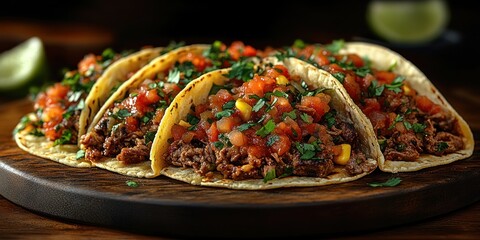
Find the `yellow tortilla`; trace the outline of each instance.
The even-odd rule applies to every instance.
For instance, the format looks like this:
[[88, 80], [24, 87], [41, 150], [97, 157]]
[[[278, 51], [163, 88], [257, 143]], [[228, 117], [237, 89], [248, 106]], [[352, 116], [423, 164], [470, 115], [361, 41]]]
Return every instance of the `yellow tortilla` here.
[[129, 73], [138, 71], [154, 58], [159, 56], [163, 50], [163, 48], [160, 47], [156, 48], [146, 48], [121, 59], [115, 62], [107, 69], [105, 71], [92, 87], [91, 91], [85, 100], [85, 106], [80, 115], [78, 136], [81, 136], [87, 132], [87, 129], [98, 111], [104, 104], [110, 95], [110, 92], [118, 85], [128, 80], [128, 75]]
[[[225, 84], [228, 79], [224, 76], [231, 69], [223, 69], [208, 73], [188, 84], [167, 109], [152, 147], [152, 166], [156, 174], [160, 174], [194, 185], [249, 190], [259, 190], [290, 187], [299, 187], [320, 186], [348, 182], [361, 178], [371, 172], [366, 172], [352, 177], [342, 167], [336, 166], [333, 174], [323, 178], [290, 176], [271, 180], [265, 183], [262, 179], [243, 180], [239, 181], [224, 178], [220, 174], [208, 179], [193, 171], [193, 169], [167, 166], [162, 156], [167, 150], [169, 145], [168, 141], [171, 137], [171, 129], [173, 125], [185, 119], [192, 105], [197, 105], [206, 102], [213, 84], [219, 85]], [[364, 115], [359, 113], [359, 109], [348, 97], [347, 93], [331, 75], [297, 59], [287, 59], [283, 62], [291, 75], [298, 75], [308, 83], [318, 87], [324, 87], [334, 89], [328, 92], [332, 97], [331, 106], [344, 121], [354, 124], [359, 134], [363, 152], [367, 157], [367, 161], [376, 169], [378, 160], [381, 155], [378, 144], [373, 134], [373, 129]], [[274, 60], [268, 58], [268, 62], [279, 63]]]
[[[150, 61], [161, 54], [163, 48], [146, 48], [117, 60], [108, 67], [97, 80], [85, 100], [85, 106], [82, 110], [79, 119], [78, 141], [86, 131], [95, 114], [98, 110], [105, 102], [113, 88], [119, 84], [128, 80], [128, 74], [134, 71], [138, 71]], [[78, 145], [74, 144], [67, 144], [54, 146], [54, 142], [49, 140], [44, 137], [39, 137], [27, 134], [29, 132], [24, 130], [18, 132], [14, 137], [18, 146], [22, 149], [31, 154], [58, 162], [73, 167], [92, 167], [93, 164], [83, 159], [77, 160], [77, 153], [80, 149]], [[30, 113], [26, 116], [33, 121], [38, 120], [34, 113]], [[17, 129], [22, 127], [19, 122]]]
[[456, 111], [448, 102], [445, 98], [425, 75], [422, 71], [421, 71], [412, 63], [399, 54], [385, 47], [373, 44], [360, 42], [345, 43], [345, 47], [340, 50], [340, 54], [354, 53], [367, 58], [371, 61], [372, 67], [379, 69], [384, 70], [395, 64], [394, 72], [399, 74], [405, 76], [405, 81], [420, 95], [424, 95], [428, 97], [434, 102], [442, 106], [444, 110], [451, 113], [457, 120], [463, 135], [464, 149], [457, 152], [441, 156], [430, 155], [426, 154], [421, 155], [419, 159], [413, 162], [405, 161], [393, 161], [388, 159], [380, 158], [379, 167], [382, 171], [389, 172], [410, 172], [430, 167], [448, 164], [458, 160], [469, 158], [473, 154], [474, 146], [474, 140], [472, 132], [468, 124]]
[[[185, 54], [191, 52], [196, 53], [200, 53], [209, 48], [209, 45], [198, 44], [196, 45], [192, 45], [179, 48], [156, 58], [143, 67], [140, 71], [138, 71], [113, 94], [109, 97], [105, 104], [103, 104], [95, 116], [87, 132], [91, 131], [101, 119], [106, 111], [118, 100], [122, 99], [128, 94], [130, 89], [135, 89], [145, 80], [149, 78], [153, 79], [159, 72], [165, 71], [172, 67], [179, 58]], [[92, 164], [97, 167], [128, 176], [143, 178], [152, 178], [159, 175], [153, 171], [151, 161], [148, 161], [136, 164], [124, 164], [115, 158], [105, 158]], [[85, 148], [82, 144], [81, 149]]]

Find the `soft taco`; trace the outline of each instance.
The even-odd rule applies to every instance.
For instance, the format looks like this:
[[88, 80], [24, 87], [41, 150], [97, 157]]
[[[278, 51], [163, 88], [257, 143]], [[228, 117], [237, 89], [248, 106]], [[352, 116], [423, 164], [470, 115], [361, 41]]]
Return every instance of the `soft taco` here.
[[[331, 80], [332, 76], [311, 66], [298, 64], [284, 64], [270, 60], [254, 68], [252, 64], [240, 64], [231, 68], [211, 72], [192, 82], [181, 92], [166, 111], [158, 133], [154, 141], [152, 154], [154, 171], [174, 179], [196, 185], [249, 190], [257, 190], [287, 187], [297, 187], [318, 186], [352, 181], [370, 173], [377, 167], [377, 161], [381, 154], [371, 126], [337, 81]], [[289, 63], [302, 62], [296, 58]]]
[[77, 69], [66, 72], [62, 81], [49, 86], [35, 97], [34, 111], [24, 116], [14, 130], [14, 137], [18, 146], [31, 154], [75, 167], [91, 167], [92, 163], [84, 160], [78, 146], [80, 137], [85, 133], [95, 114], [116, 88], [128, 79], [134, 73], [140, 69], [151, 60], [168, 50], [173, 45], [166, 48], [159, 48], [147, 47], [136, 52], [126, 51], [122, 53], [116, 53], [110, 48], [106, 49], [101, 55], [87, 54], [79, 63]]
[[207, 72], [230, 66], [242, 57], [252, 57], [256, 55], [256, 50], [249, 46], [245, 46], [242, 42], [234, 42], [228, 47], [222, 43], [217, 41], [210, 45], [204, 44], [198, 44], [181, 47], [157, 58], [135, 74], [109, 98], [96, 115], [87, 133], [81, 140], [81, 147], [85, 154], [85, 160], [92, 162], [95, 166], [128, 176], [151, 178], [159, 175], [152, 168], [150, 158], [151, 147], [164, 113], [176, 96], [189, 82]]
[[473, 153], [474, 141], [470, 127], [467, 123], [448, 102], [426, 76], [411, 62], [392, 50], [375, 44], [359, 42], [346, 42], [339, 40], [327, 45], [309, 45], [299, 41], [292, 47], [277, 56], [295, 56], [317, 67], [330, 73], [341, 83], [352, 99], [369, 119], [375, 131], [383, 156], [379, 163], [379, 167], [382, 171], [391, 172], [407, 172], [450, 163], [470, 157]]

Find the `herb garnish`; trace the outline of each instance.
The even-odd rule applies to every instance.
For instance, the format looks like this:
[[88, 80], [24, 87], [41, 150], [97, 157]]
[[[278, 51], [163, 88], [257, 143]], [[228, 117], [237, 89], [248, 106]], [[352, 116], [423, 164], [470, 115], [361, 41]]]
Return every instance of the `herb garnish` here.
[[369, 186], [374, 187], [393, 187], [399, 185], [402, 180], [398, 177], [393, 177], [384, 182], [379, 182], [367, 183]]
[[139, 185], [137, 182], [130, 180], [128, 180], [125, 182], [128, 187], [137, 188]]

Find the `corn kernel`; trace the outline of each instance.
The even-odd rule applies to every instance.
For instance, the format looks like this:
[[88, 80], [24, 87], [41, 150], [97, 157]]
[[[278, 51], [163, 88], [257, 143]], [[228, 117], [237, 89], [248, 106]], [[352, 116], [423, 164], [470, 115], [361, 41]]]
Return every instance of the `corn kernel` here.
[[247, 121], [251, 118], [252, 107], [247, 103], [241, 99], [237, 99], [235, 103], [235, 107], [240, 111], [240, 113], [242, 120]]
[[411, 89], [408, 85], [404, 84], [402, 87], [402, 89], [405, 95], [411, 95], [412, 93]]
[[276, 77], [276, 83], [280, 85], [286, 85], [290, 82], [289, 81], [284, 75], [279, 75], [281, 76]]
[[244, 172], [249, 172], [252, 168], [253, 170], [253, 166], [249, 164], [246, 164], [241, 166], [241, 170]]
[[342, 165], [346, 165], [349, 159], [350, 159], [351, 151], [351, 145], [349, 144], [342, 144], [340, 145], [341, 149], [341, 153], [333, 159], [336, 164]]
[[183, 127], [187, 128], [191, 127], [191, 124], [183, 120], [180, 120], [180, 122], [178, 124]]

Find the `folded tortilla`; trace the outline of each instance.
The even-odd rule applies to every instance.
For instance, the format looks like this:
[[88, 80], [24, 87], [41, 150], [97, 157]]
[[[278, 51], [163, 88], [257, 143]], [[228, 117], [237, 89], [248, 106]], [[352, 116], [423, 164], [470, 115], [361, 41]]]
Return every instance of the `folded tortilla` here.
[[[132, 77], [113, 93], [111, 97], [107, 101], [99, 110], [93, 120], [87, 132], [87, 135], [91, 133], [107, 111], [114, 106], [115, 102], [122, 100], [130, 93], [128, 92], [139, 87], [141, 83], [148, 79], [155, 79], [156, 75], [167, 71], [172, 68], [180, 57], [190, 53], [195, 53], [200, 54], [211, 46], [210, 45], [196, 44], [178, 48], [158, 57], [153, 60], [139, 71], [136, 72]], [[93, 162], [94, 166], [114, 172], [124, 175], [141, 178], [152, 178], [158, 176], [157, 172], [153, 171], [151, 161], [144, 161], [139, 163], [125, 164], [114, 157], [103, 157], [101, 160]], [[81, 149], [86, 149], [86, 145], [81, 145]]]
[[417, 171], [421, 169], [447, 164], [470, 157], [473, 153], [474, 147], [474, 140], [472, 132], [468, 124], [449, 103], [436, 87], [432, 83], [421, 70], [417, 68], [414, 64], [399, 54], [385, 47], [375, 44], [360, 42], [351, 42], [346, 44], [338, 53], [343, 54], [354, 53], [369, 60], [374, 68], [379, 69], [388, 69], [394, 65], [393, 73], [394, 72], [405, 77], [405, 81], [420, 95], [427, 96], [430, 100], [439, 105], [446, 111], [452, 114], [457, 121], [461, 132], [461, 135], [464, 145], [463, 149], [446, 155], [438, 156], [427, 154], [423, 154], [415, 161], [393, 161], [382, 157], [379, 162], [379, 167], [382, 171], [389, 172], [406, 172]]
[[28, 113], [16, 127], [14, 137], [17, 144], [20, 148], [31, 154], [70, 166], [75, 167], [92, 167], [92, 163], [83, 159], [81, 156], [77, 156], [77, 152], [80, 150], [79, 143], [80, 138], [87, 130], [95, 115], [114, 89], [116, 87], [129, 79], [129, 73], [138, 71], [150, 61], [161, 54], [164, 48], [159, 47], [157, 48], [146, 48], [123, 57], [117, 60], [107, 67], [93, 85], [91, 90], [84, 101], [84, 106], [81, 111], [79, 119], [78, 144], [64, 144], [56, 145], [43, 136], [36, 136], [29, 133], [33, 128], [26, 126], [28, 121], [34, 122], [38, 121], [37, 116], [33, 113]]
[[290, 187], [298, 187], [319, 186], [349, 182], [360, 178], [372, 172], [376, 167], [381, 154], [380, 149], [374, 135], [373, 129], [364, 115], [360, 113], [359, 109], [349, 98], [347, 93], [331, 75], [297, 59], [292, 58], [279, 62], [271, 58], [265, 60], [266, 62], [284, 64], [288, 70], [290, 75], [296, 75], [315, 88], [327, 88], [332, 90], [325, 92], [331, 96], [330, 108], [336, 110], [340, 119], [353, 125], [358, 135], [358, 148], [366, 157], [365, 164], [371, 166], [370, 170], [354, 175], [348, 174], [344, 166], [335, 164], [334, 169], [330, 175], [323, 177], [291, 176], [276, 178], [271, 180], [259, 179], [235, 180], [224, 178], [222, 174], [214, 171], [214, 175], [207, 177], [201, 175], [189, 166], [185, 168], [167, 165], [164, 155], [168, 150], [172, 136], [171, 130], [174, 125], [186, 120], [192, 106], [196, 106], [206, 102], [213, 86], [227, 84], [229, 80], [226, 76], [232, 69], [223, 69], [208, 73], [188, 84], [167, 109], [152, 146], [152, 166], [155, 174], [159, 174], [191, 184], [205, 186], [249, 190], [259, 190]]

